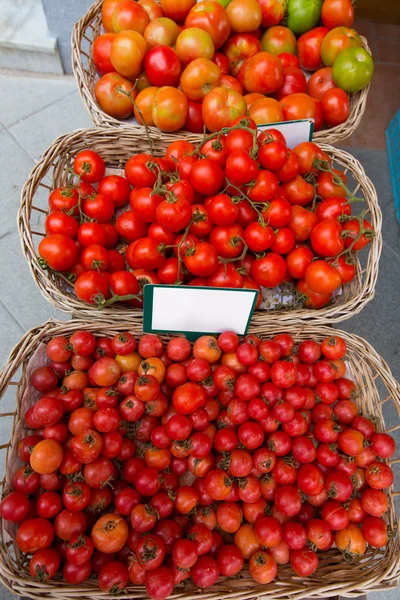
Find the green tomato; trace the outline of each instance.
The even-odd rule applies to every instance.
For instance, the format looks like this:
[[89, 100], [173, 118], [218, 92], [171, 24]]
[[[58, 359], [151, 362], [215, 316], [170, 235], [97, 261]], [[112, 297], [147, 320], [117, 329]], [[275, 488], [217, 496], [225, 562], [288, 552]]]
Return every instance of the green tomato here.
[[288, 0], [288, 8], [287, 25], [295, 35], [301, 35], [310, 30], [316, 26], [320, 18], [321, 9], [323, 0]]
[[226, 9], [228, 5], [229, 5], [232, 0], [215, 0]]
[[332, 73], [334, 81], [338, 87], [349, 93], [359, 91], [365, 88], [371, 81], [374, 69], [374, 63], [371, 55], [363, 48], [352, 47], [344, 50], [339, 54], [334, 63]]

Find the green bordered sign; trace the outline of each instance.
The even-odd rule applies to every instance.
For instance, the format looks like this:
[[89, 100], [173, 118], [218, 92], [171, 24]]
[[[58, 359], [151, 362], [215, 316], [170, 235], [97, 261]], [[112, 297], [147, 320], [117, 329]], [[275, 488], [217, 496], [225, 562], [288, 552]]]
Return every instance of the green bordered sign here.
[[149, 284], [144, 286], [144, 303], [143, 330], [148, 333], [183, 333], [189, 340], [194, 340], [204, 334], [217, 334], [229, 330], [234, 331], [239, 335], [246, 335], [257, 299], [258, 291], [249, 289], [218, 288], [194, 286], [157, 285]]
[[287, 145], [291, 149], [303, 142], [312, 140], [314, 129], [314, 119], [303, 119], [301, 120], [273, 123], [258, 125], [258, 129], [262, 131], [263, 130], [272, 128], [280, 131], [285, 137]]

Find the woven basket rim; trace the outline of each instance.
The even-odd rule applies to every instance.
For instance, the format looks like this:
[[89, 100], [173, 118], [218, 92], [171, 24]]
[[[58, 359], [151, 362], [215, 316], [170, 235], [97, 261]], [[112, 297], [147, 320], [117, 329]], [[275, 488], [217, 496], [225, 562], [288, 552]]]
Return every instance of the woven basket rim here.
[[[353, 597], [369, 591], [396, 587], [400, 574], [400, 547], [399, 532], [397, 528], [385, 554], [373, 553], [365, 571], [360, 570], [356, 581], [352, 574], [358, 565], [347, 566], [340, 554], [334, 551], [324, 554], [331, 567], [320, 566], [321, 572], [318, 579], [318, 573], [305, 583], [290, 572], [288, 578], [283, 567], [284, 577], [266, 586], [260, 586], [246, 579], [219, 583], [216, 587], [201, 593], [206, 600], [221, 600], [229, 595], [239, 600], [248, 600], [261, 595], [269, 599], [298, 600], [308, 597], [319, 598], [337, 594]], [[5, 394], [18, 368], [26, 366], [26, 362], [41, 342], [57, 335], [70, 335], [78, 329], [84, 328], [97, 334], [110, 336], [119, 331], [129, 330], [136, 334], [141, 334], [142, 323], [89, 322], [77, 320], [67, 322], [51, 320], [28, 331], [13, 349], [0, 377], [0, 399]], [[0, 581], [14, 593], [39, 600], [44, 597], [68, 600], [72, 597], [90, 599], [107, 597], [97, 589], [95, 582], [88, 582], [72, 587], [60, 581], [35, 582], [22, 567], [16, 567], [3, 541], [3, 527], [0, 519]], [[376, 391], [375, 378], [380, 378], [388, 394], [387, 398], [378, 401], [376, 408], [378, 414], [386, 400], [392, 400], [399, 416], [399, 422], [396, 428], [400, 428], [400, 387], [398, 382], [394, 379], [388, 366], [368, 342], [356, 335], [339, 330], [335, 332], [345, 339], [351, 354], [357, 353], [357, 361], [354, 356], [349, 359], [350, 366], [356, 365], [365, 380], [361, 394], [360, 403]], [[291, 325], [285, 330], [299, 339], [323, 339], [333, 332], [329, 326]], [[252, 327], [252, 331], [262, 336], [271, 336], [281, 331], [281, 324], [265, 324], [260, 327]], [[23, 378], [13, 389], [17, 390], [18, 400], [12, 430], [14, 435], [16, 421], [22, 417], [19, 404], [25, 385], [23, 368]], [[127, 597], [139, 600], [146, 597], [143, 587], [130, 586]], [[394, 511], [393, 491], [390, 491], [390, 523], [396, 528], [397, 517]], [[175, 598], [196, 599], [199, 595], [191, 590], [173, 594]], [[15, 451], [16, 439], [12, 450], [9, 443], [0, 446], [8, 451]], [[161, 336], [168, 339], [172, 336]], [[340, 572], [340, 577], [335, 576]]]
[[[104, 0], [96, 0], [82, 17], [74, 25], [71, 38], [72, 56], [72, 68], [82, 100], [93, 121], [97, 125], [108, 125], [114, 127], [124, 126], [144, 132], [145, 128], [136, 123], [119, 120], [108, 115], [100, 108], [95, 99], [93, 90], [90, 84], [88, 74], [83, 64], [83, 58], [88, 59], [90, 68], [93, 68], [91, 58], [82, 48], [83, 39], [91, 43], [91, 36], [98, 31], [101, 15], [101, 9]], [[317, 143], [334, 143], [347, 138], [352, 135], [359, 125], [365, 110], [370, 84], [359, 92], [350, 94], [350, 115], [346, 122], [331, 128], [314, 133], [313, 140]], [[164, 134], [172, 141], [179, 136], [183, 139], [195, 142], [201, 140], [201, 134], [193, 134], [182, 130], [172, 134]], [[155, 127], [149, 127], [150, 135], [157, 137], [162, 133]], [[371, 54], [371, 50], [365, 37], [360, 36], [364, 48]]]
[[[111, 148], [116, 151], [121, 147], [125, 157], [132, 155], [131, 148], [141, 151], [149, 150], [147, 139], [127, 128], [98, 127], [100, 128], [77, 130], [59, 137], [44, 153], [32, 170], [22, 190], [20, 209], [18, 215], [18, 226], [23, 252], [28, 263], [31, 273], [43, 296], [57, 308], [70, 314], [102, 319], [107, 318], [141, 318], [142, 311], [131, 307], [114, 305], [100, 312], [93, 306], [79, 300], [74, 296], [67, 294], [59, 281], [42, 270], [37, 263], [37, 254], [32, 237], [39, 232], [32, 231], [31, 221], [34, 196], [43, 179], [51, 173], [61, 150], [65, 153], [79, 144], [92, 144], [96, 147]], [[275, 311], [258, 310], [254, 313], [253, 322], [258, 323], [278, 319], [285, 323], [301, 321], [311, 321], [317, 323], [341, 321], [359, 313], [374, 296], [378, 272], [378, 266], [382, 245], [382, 238], [381, 234], [382, 218], [375, 189], [360, 163], [349, 153], [326, 144], [321, 144], [321, 148], [328, 153], [345, 168], [349, 168], [364, 193], [370, 213], [369, 217], [376, 234], [364, 253], [368, 252], [367, 267], [354, 285], [358, 286], [351, 297], [344, 300], [342, 304], [336, 304], [316, 310], [302, 309]], [[152, 140], [158, 150], [162, 152], [168, 144], [162, 140]]]

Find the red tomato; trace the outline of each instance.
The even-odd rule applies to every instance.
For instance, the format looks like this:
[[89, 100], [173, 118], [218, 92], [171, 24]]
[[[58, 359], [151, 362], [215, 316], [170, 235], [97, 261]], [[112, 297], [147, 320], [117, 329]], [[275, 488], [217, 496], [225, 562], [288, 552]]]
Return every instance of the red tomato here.
[[329, 30], [325, 27], [317, 27], [300, 36], [297, 42], [297, 50], [301, 68], [308, 71], [314, 71], [322, 67], [321, 50], [322, 43]]

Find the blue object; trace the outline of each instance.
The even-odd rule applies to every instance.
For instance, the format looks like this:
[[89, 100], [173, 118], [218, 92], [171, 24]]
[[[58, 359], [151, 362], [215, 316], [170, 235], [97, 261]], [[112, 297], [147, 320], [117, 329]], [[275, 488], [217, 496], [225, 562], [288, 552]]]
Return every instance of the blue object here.
[[386, 131], [386, 137], [387, 147], [393, 192], [396, 215], [398, 221], [400, 224], [400, 111], [399, 109], [391, 121]]

